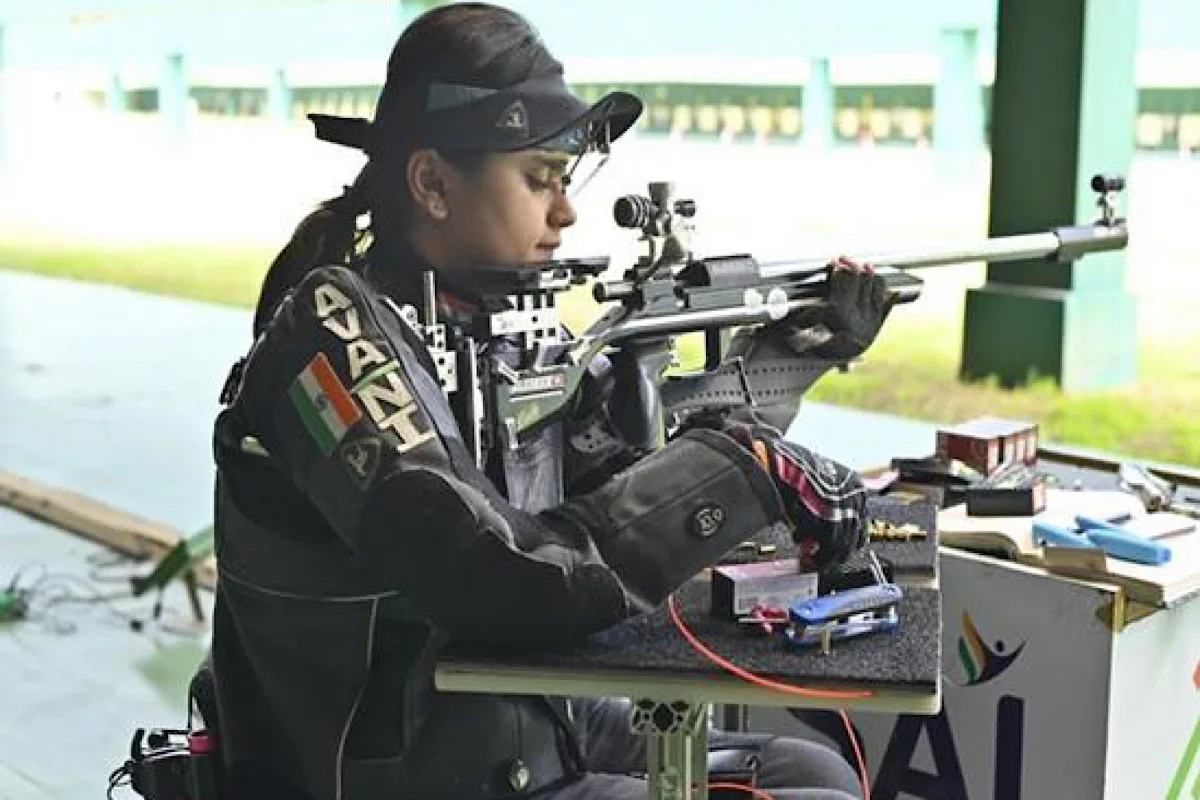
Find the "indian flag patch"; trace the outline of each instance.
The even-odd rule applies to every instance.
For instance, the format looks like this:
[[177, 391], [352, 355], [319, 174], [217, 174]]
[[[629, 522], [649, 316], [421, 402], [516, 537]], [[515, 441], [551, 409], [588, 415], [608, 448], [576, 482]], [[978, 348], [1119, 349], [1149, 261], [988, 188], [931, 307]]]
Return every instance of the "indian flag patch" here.
[[362, 412], [337, 376], [324, 353], [318, 353], [293, 382], [288, 393], [304, 424], [325, 456], [330, 456], [349, 428], [362, 418]]

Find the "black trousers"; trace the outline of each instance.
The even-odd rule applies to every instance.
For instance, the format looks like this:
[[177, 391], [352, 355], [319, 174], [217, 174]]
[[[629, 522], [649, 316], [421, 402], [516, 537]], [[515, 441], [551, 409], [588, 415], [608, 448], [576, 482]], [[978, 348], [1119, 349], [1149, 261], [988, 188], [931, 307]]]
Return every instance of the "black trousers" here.
[[[538, 800], [647, 800], [647, 785], [644, 779], [630, 776], [647, 770], [646, 739], [631, 732], [631, 706], [628, 700], [607, 698], [571, 701], [589, 774], [568, 786], [538, 794]], [[759, 770], [760, 788], [777, 800], [856, 800], [862, 796], [857, 774], [839, 753], [819, 743], [764, 734], [738, 733], [709, 730], [708, 751], [734, 748], [755, 750], [761, 765]]]

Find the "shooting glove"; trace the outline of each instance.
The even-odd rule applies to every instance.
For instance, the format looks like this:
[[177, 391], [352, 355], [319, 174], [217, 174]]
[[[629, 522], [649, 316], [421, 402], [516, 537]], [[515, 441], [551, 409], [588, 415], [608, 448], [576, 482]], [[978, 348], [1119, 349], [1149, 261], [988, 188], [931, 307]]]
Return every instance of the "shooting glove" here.
[[856, 357], [866, 351], [876, 337], [894, 304], [894, 296], [888, 292], [885, 279], [872, 271], [860, 271], [839, 266], [847, 262], [840, 261], [830, 265], [827, 281], [828, 293], [826, 302], [792, 313], [780, 323], [783, 339], [795, 354], [836, 361], [845, 361]]
[[784, 504], [798, 553], [801, 569], [824, 572], [836, 568], [867, 542], [866, 490], [858, 476], [853, 470], [784, 439], [777, 430], [769, 426], [727, 419], [723, 430], [751, 451], [771, 476]]

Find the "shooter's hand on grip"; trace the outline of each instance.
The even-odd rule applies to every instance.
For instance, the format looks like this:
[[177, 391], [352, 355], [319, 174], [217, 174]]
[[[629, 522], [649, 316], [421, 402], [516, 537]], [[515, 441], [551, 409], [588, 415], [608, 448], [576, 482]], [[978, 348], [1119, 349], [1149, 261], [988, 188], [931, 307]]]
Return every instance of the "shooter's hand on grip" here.
[[723, 430], [751, 451], [771, 476], [785, 506], [802, 569], [824, 571], [837, 567], [867, 542], [866, 490], [857, 474], [847, 467], [784, 439], [778, 430], [770, 426], [744, 421], [736, 413], [725, 420]]
[[873, 342], [895, 302], [895, 297], [889, 293], [885, 279], [869, 265], [861, 265], [844, 257], [840, 257], [829, 265], [827, 300], [823, 303], [797, 311], [783, 320], [783, 339], [796, 354], [831, 360], [845, 361], [862, 354]]

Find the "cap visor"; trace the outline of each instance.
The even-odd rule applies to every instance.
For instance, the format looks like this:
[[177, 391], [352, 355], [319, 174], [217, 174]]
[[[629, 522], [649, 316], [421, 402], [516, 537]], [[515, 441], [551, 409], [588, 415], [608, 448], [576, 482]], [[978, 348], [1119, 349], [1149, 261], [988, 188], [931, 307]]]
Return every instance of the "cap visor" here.
[[608, 142], [614, 141], [629, 130], [636, 122], [644, 108], [642, 101], [633, 94], [618, 91], [609, 93], [590, 106], [571, 94], [571, 105], [575, 106], [572, 112], [572, 118], [553, 132], [528, 143], [526, 147], [538, 147], [580, 127], [608, 123]]

